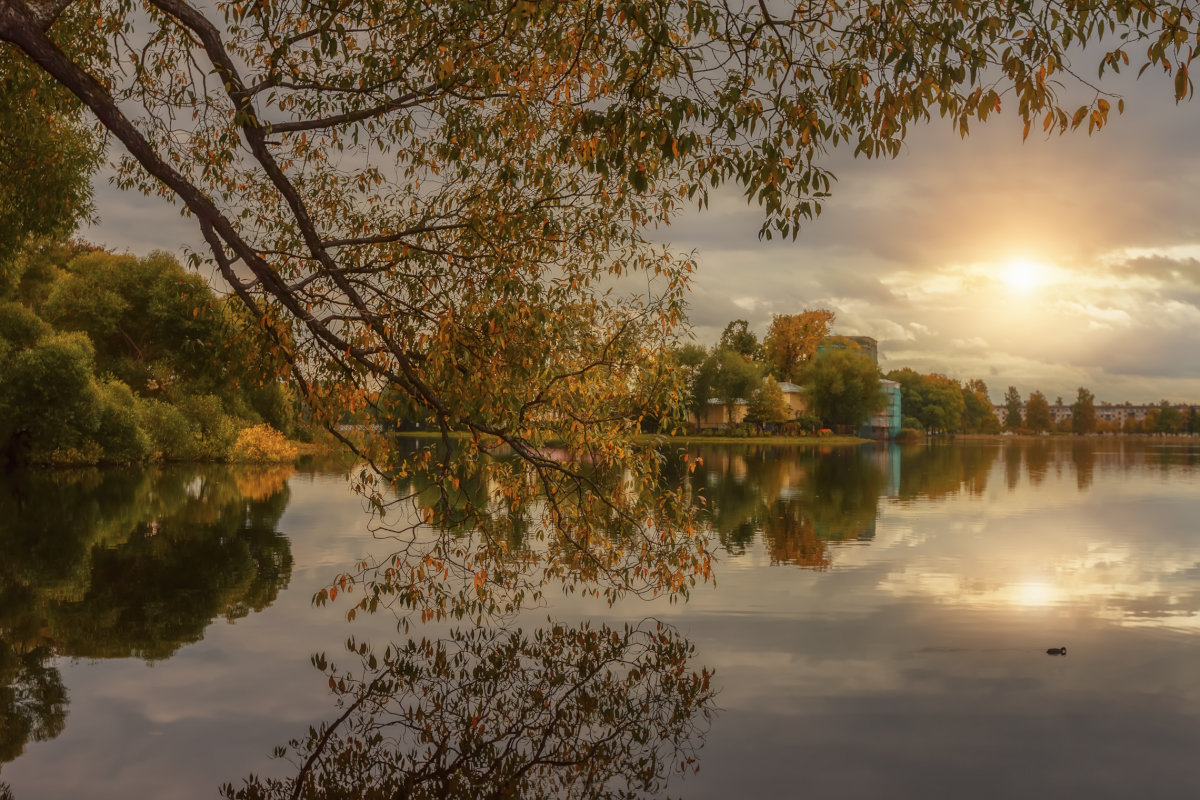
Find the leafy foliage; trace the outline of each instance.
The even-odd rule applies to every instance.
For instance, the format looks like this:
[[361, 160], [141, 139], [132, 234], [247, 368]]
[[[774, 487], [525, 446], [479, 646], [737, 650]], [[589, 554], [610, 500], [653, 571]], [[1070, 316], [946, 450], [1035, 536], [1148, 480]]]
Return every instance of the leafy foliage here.
[[1024, 426], [1023, 411], [1020, 395], [1015, 386], [1010, 385], [1006, 391], [1004, 398], [1004, 404], [1006, 411], [1005, 427], [1009, 430], [1017, 430]]
[[747, 420], [758, 423], [777, 424], [787, 421], [791, 415], [790, 411], [778, 382], [768, 376], [763, 379], [759, 387], [751, 394], [747, 416]]
[[1025, 425], [1028, 429], [1034, 432], [1040, 432], [1049, 431], [1052, 425], [1050, 409], [1048, 401], [1044, 394], [1039, 391], [1031, 392], [1026, 404]]
[[955, 380], [936, 373], [922, 375], [908, 367], [888, 372], [887, 377], [900, 384], [902, 411], [908, 421], [901, 421], [905, 427], [913, 427], [910, 421], [916, 421], [921, 429], [928, 431], [954, 432], [962, 427], [967, 405], [962, 388]]
[[764, 342], [765, 357], [773, 373], [781, 380], [795, 381], [799, 377], [798, 370], [815, 356], [818, 346], [830, 335], [834, 312], [823, 309], [817, 309], [789, 315], [777, 315], [773, 317]]
[[243, 428], [239, 433], [233, 449], [236, 459], [257, 462], [292, 462], [297, 454], [296, 448], [278, 431], [266, 424]]
[[750, 330], [748, 322], [742, 318], [728, 323], [723, 331], [718, 344], [718, 348], [732, 351], [737, 353], [747, 360], [758, 360], [761, 348], [756, 334]]
[[278, 367], [269, 354], [256, 352], [262, 340], [238, 308], [218, 299], [197, 275], [185, 271], [169, 254], [157, 253], [142, 259], [75, 246], [67, 248], [46, 247], [23, 251], [20, 277], [8, 290], [11, 300], [0, 300], [0, 367], [7, 377], [0, 389], [0, 460], [65, 463], [132, 462], [150, 458], [218, 460], [228, 458], [239, 428], [265, 420], [290, 431], [295, 425], [296, 403], [287, 388], [274, 376]]
[[1092, 392], [1084, 387], [1079, 387], [1076, 401], [1072, 405], [1072, 430], [1078, 434], [1085, 434], [1094, 432], [1096, 428], [1096, 418], [1094, 396]]
[[826, 423], [856, 427], [862, 425], [870, 416], [886, 407], [887, 398], [880, 386], [879, 372], [871, 358], [862, 352], [852, 349], [833, 348], [820, 353], [807, 371], [807, 386], [813, 409]]
[[979, 433], [994, 434], [1000, 432], [1000, 425], [989, 397], [988, 388], [985, 382], [980, 379], [971, 379], [963, 383], [962, 390], [964, 409], [963, 414], [963, 430], [968, 433]]
[[758, 387], [762, 376], [762, 367], [733, 350], [717, 347], [708, 356], [699, 368], [693, 388], [694, 396], [693, 402], [696, 409], [703, 409], [710, 399], [718, 399], [725, 408], [727, 418], [732, 422], [734, 403], [739, 400], [747, 400]]
[[[449, 494], [465, 476], [473, 481], [501, 448], [524, 458], [531, 474], [503, 482], [502, 504], [530, 508], [549, 495], [544, 521], [574, 547], [566, 561], [608, 560], [587, 516], [598, 503], [654, 537], [689, 539], [693, 525], [666, 506], [650, 514], [643, 502], [592, 476], [620, 463], [634, 486], [650, 486], [661, 476], [662, 459], [627, 442], [648, 408], [668, 417], [687, 401], [674, 373], [660, 366], [681, 322], [693, 261], [649, 240], [650, 234], [731, 183], [763, 210], [762, 234], [792, 236], [819, 211], [834, 181], [823, 159], [838, 147], [869, 158], [896, 155], [910, 126], [939, 116], [963, 135], [1008, 104], [1029, 130], [1096, 129], [1108, 120], [1111, 98], [1074, 77], [1086, 73], [1078, 48], [1104, 36], [1111, 49], [1098, 54], [1100, 72], [1122, 69], [1134, 55], [1175, 75], [1175, 97], [1191, 94], [1188, 70], [1196, 23], [1188, 10], [1159, 2], [1044, 3], [1040, 0], [826, 2], [777, 15], [772, 4], [677, 0], [500, 0], [435, 4], [414, 0], [270, 0], [194, 6], [181, 0], [0, 0], [0, 40], [77, 95], [129, 154], [120, 164], [120, 184], [173, 198], [196, 218], [218, 271], [289, 362], [295, 386], [325, 420], [363, 410], [386, 385], [405, 395], [439, 430], [471, 436], [439, 472]], [[57, 28], [78, 16], [97, 47], [65, 51], [55, 46]], [[424, 465], [389, 463], [385, 454], [375, 463], [394, 479]], [[632, 272], [647, 289], [635, 294], [610, 290]], [[551, 443], [564, 445], [568, 458], [546, 458]], [[569, 506], [553, 498], [591, 495]]]
[[[85, 115], [85, 108], [70, 91], [16, 48], [0, 44], [0, 232], [0, 285], [17, 251], [35, 238], [68, 235], [76, 225], [93, 214], [90, 177], [102, 159], [104, 139]], [[95, 54], [87, 52], [99, 45], [93, 36], [94, 10], [83, 3], [67, 11], [49, 34], [56, 46], [85, 61]]]

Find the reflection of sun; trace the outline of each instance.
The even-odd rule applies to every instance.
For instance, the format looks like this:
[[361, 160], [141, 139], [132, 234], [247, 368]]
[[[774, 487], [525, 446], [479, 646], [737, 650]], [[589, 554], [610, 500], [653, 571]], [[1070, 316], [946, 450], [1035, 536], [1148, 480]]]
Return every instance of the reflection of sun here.
[[1036, 288], [1043, 282], [1046, 271], [1046, 267], [1040, 263], [1026, 259], [1014, 259], [1007, 264], [1002, 277], [1010, 289], [1021, 292], [1029, 292]]

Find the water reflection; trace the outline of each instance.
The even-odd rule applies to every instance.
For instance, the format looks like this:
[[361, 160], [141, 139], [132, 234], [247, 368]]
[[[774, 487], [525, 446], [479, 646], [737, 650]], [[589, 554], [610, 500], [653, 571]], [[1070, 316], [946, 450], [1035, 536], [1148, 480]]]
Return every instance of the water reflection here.
[[[349, 630], [380, 645], [333, 655], [314, 693], [307, 655], [346, 638], [342, 613], [363, 594], [335, 599], [336, 610], [311, 609], [309, 599], [333, 570], [373, 547], [391, 556], [396, 548], [361, 535], [362, 509], [337, 475], [306, 481], [217, 470], [158, 479], [125, 472], [48, 475], [49, 484], [10, 490], [0, 502], [0, 666], [4, 679], [0, 758], [17, 758], [4, 775], [20, 797], [211, 795], [216, 780], [236, 779], [229, 797], [516, 796], [603, 796], [602, 791], [706, 797], [778, 796], [801, 786], [813, 797], [940, 797], [957, 790], [985, 797], [1017, 797], [1051, 785], [1055, 796], [1102, 796], [1196, 797], [1200, 776], [1177, 768], [1200, 744], [1200, 696], [1194, 676], [1200, 632], [1200, 540], [1196, 540], [1198, 448], [1162, 441], [1049, 438], [914, 448], [798, 449], [754, 446], [666, 448], [664, 473], [694, 501], [718, 559], [719, 586], [698, 588], [687, 602], [649, 608], [678, 627], [613, 622], [644, 617], [648, 606], [630, 597], [615, 605], [546, 592], [547, 611], [527, 612], [504, 627], [446, 629], [458, 621], [426, 623], [398, 642], [389, 616], [358, 619]], [[428, 485], [415, 478], [407, 489], [419, 494], [416, 521], [431, 520], [446, 547], [493, 546], [494, 563], [515, 571], [555, 542], [538, 529], [540, 509], [504, 507], [496, 524], [474, 529], [461, 509], [494, 497], [486, 482]], [[269, 544], [284, 502], [297, 563], [291, 595], [272, 602], [290, 572]], [[240, 615], [271, 602], [271, 610], [177, 653], [215, 617]], [[55, 655], [107, 652], [173, 661], [150, 670], [130, 661], [64, 662]], [[247, 545], [250, 560], [181, 527], [187, 522]], [[161, 538], [199, 559], [213, 555], [218, 566], [190, 565], [153, 549]], [[700, 780], [665, 783], [703, 744]], [[442, 576], [419, 561], [426, 540], [416, 539], [412, 565], [433, 586]], [[533, 615], [608, 623], [514, 625]], [[716, 685], [708, 667], [720, 678], [721, 717], [708, 729]], [[59, 492], [59, 509], [36, 510], [30, 500]], [[270, 746], [290, 738], [285, 761], [267, 761]], [[152, 624], [137, 614], [156, 603], [155, 615], [184, 622]], [[67, 536], [58, 521], [69, 517], [84, 538]], [[265, 544], [244, 528], [257, 513]], [[98, 765], [113, 765], [103, 786], [93, 784]], [[632, 532], [616, 528], [611, 540], [627, 548]], [[210, 575], [185, 591], [191, 567]], [[1072, 655], [1053, 659], [1045, 651], [1064, 644]], [[133, 587], [167, 574], [155, 591]], [[119, 587], [141, 595], [121, 606]], [[66, 690], [75, 691], [67, 729]]]
[[[761, 541], [773, 564], [792, 565], [823, 571], [835, 567], [835, 550], [848, 545], [869, 543], [874, 539], [881, 499], [900, 504], [942, 502], [954, 498], [983, 498], [992, 486], [1002, 486], [1008, 495], [1046, 485], [1050, 476], [1067, 476], [1081, 494], [1091, 490], [1098, 472], [1128, 474], [1135, 470], [1157, 469], [1181, 476], [1199, 464], [1198, 449], [1185, 444], [1091, 438], [994, 441], [977, 444], [903, 447], [882, 445], [823, 449], [754, 445], [689, 448], [689, 456], [702, 463], [693, 482], [695, 498], [705, 508], [705, 519], [728, 555], [743, 556], [754, 543]], [[1052, 491], [1062, 492], [1062, 485], [1056, 482]]]
[[349, 618], [387, 608], [397, 613], [403, 626], [419, 621], [469, 618], [479, 625], [505, 621], [525, 608], [542, 604], [552, 589], [600, 597], [611, 603], [630, 595], [685, 599], [692, 588], [712, 577], [709, 540], [683, 490], [681, 476], [691, 471], [682, 458], [664, 456], [648, 445], [622, 452], [595, 451], [569, 458], [566, 452], [547, 446], [518, 459], [502, 447], [461, 439], [448, 442], [398, 439], [381, 476], [359, 471], [356, 489], [366, 497], [372, 512], [371, 528], [376, 537], [393, 543], [394, 549], [385, 556], [365, 559], [339, 575], [314, 598], [322, 605], [351, 590], [359, 593]]
[[703, 465], [697, 468], [694, 484], [697, 501], [707, 510], [707, 519], [728, 554], [743, 554], [756, 537], [762, 536], [773, 563], [798, 565], [821, 571], [832, 566], [831, 546], [840, 543], [869, 541], [874, 538], [879, 498], [897, 492], [902, 477], [896, 448], [836, 448], [824, 452], [808, 448], [745, 445], [740, 447], [696, 448], [689, 454]]
[[63, 730], [67, 714], [67, 698], [55, 657], [166, 659], [185, 644], [200, 640], [206, 627], [217, 617], [231, 621], [268, 606], [288, 583], [293, 563], [288, 541], [276, 528], [289, 498], [287, 483], [291, 468], [208, 467], [27, 472], [7, 477], [0, 489], [0, 690], [0, 764], [15, 759], [29, 742], [53, 738]]
[[276, 752], [294, 765], [294, 774], [284, 779], [249, 777], [240, 787], [224, 786], [222, 795], [239, 800], [271, 798], [462, 798], [554, 797], [625, 798], [658, 796], [674, 773], [691, 770], [712, 713], [714, 693], [710, 671], [691, 667], [695, 648], [668, 625], [650, 619], [635, 626], [552, 625], [533, 629], [457, 628], [441, 639], [409, 639], [375, 652], [366, 643], [346, 642], [354, 668], [341, 669], [318, 654], [312, 662], [326, 673], [340, 713]]

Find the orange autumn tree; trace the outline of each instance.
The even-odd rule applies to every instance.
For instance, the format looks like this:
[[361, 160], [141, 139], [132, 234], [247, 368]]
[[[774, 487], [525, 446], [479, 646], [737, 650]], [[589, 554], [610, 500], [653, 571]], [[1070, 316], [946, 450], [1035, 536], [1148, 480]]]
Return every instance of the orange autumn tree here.
[[816, 356], [817, 347], [829, 336], [835, 313], [825, 309], [809, 309], [800, 313], [787, 315], [776, 315], [772, 318], [764, 343], [766, 358], [772, 370], [781, 380], [796, 381], [798, 368], [808, 363]]
[[[532, 517], [539, 546], [524, 557], [551, 577], [597, 578], [613, 590], [681, 591], [709, 565], [682, 498], [651, 494], [664, 462], [628, 443], [640, 415], [679, 409], [684, 395], [658, 357], [679, 332], [693, 261], [651, 241], [649, 234], [708, 201], [713, 188], [732, 183], [763, 210], [762, 235], [791, 235], [820, 211], [833, 179], [822, 157], [841, 146], [867, 157], [895, 156], [910, 126], [939, 116], [963, 134], [1006, 105], [1029, 131], [1101, 127], [1118, 101], [1074, 76], [1123, 68], [1132, 58], [1174, 74], [1176, 98], [1187, 96], [1196, 22], [1187, 4], [1127, 1], [1046, 3], [1042, 0], [754, 2], [703, 0], [477, 0], [441, 4], [418, 0], [215, 0], [0, 0], [0, 45], [75, 95], [119, 147], [118, 183], [177, 202], [195, 221], [227, 286], [276, 337], [296, 385], [316, 408], [361, 409], [385, 389], [403, 398], [438, 430], [469, 434], [464, 445], [396, 463], [385, 450], [374, 463], [390, 479], [422, 471], [450, 499], [467, 474], [493, 470], [477, 531], [495, 514]], [[384, 595], [434, 575], [459, 574], [467, 591], [496, 581], [503, 537], [483, 537], [452, 560], [438, 547], [386, 567]], [[392, 513], [390, 525], [434, 523], [446, 503], [428, 506], [414, 519]], [[92, 40], [64, 50], [59, 27], [81, 24]], [[386, 495], [366, 487], [380, 508]], [[492, 458], [500, 446], [516, 460]]]

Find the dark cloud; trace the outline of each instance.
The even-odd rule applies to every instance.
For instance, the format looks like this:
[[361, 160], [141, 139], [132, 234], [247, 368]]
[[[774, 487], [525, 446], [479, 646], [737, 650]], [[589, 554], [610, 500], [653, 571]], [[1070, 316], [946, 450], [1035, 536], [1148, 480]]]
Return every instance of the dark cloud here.
[[1152, 255], [1132, 258], [1113, 267], [1114, 274], [1142, 276], [1174, 284], [1189, 284], [1193, 286], [1200, 286], [1200, 261], [1195, 258], [1173, 258], [1162, 255]]

